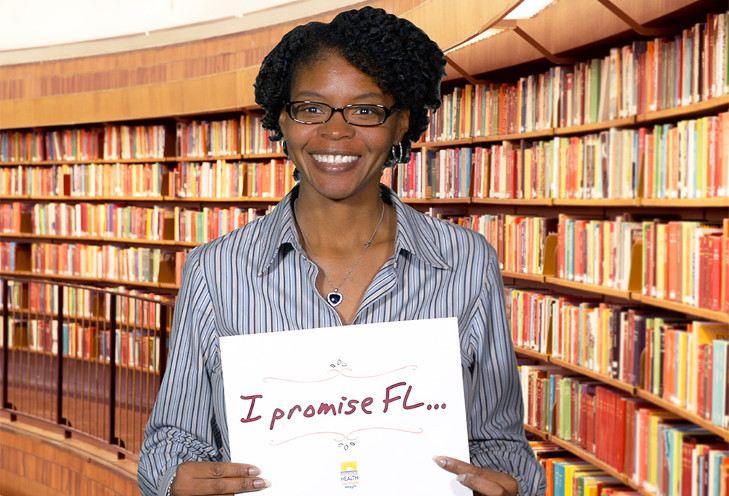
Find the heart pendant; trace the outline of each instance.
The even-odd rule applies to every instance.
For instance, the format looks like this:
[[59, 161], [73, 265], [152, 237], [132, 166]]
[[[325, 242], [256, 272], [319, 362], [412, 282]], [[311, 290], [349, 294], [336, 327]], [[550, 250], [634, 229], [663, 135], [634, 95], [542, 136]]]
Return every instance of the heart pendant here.
[[343, 297], [340, 293], [336, 292], [331, 292], [327, 294], [327, 299], [329, 303], [332, 307], [336, 307], [337, 306], [342, 302], [343, 298]]

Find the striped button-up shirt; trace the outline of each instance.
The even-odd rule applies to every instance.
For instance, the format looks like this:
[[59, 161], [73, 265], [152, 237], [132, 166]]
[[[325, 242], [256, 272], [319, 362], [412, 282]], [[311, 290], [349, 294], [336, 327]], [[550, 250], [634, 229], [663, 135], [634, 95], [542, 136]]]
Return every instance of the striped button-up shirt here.
[[[139, 484], [142, 495], [164, 495], [179, 464], [185, 461], [230, 461], [219, 344], [220, 336], [337, 326], [342, 324], [338, 314], [316, 290], [317, 266], [305, 255], [292, 214], [296, 188], [269, 214], [190, 252], [185, 265], [171, 332], [168, 367], [146, 430], [145, 439], [139, 458]], [[518, 480], [521, 495], [543, 495], [546, 485], [542, 469], [524, 437], [522, 399], [515, 357], [504, 307], [502, 283], [496, 253], [479, 233], [420, 213], [402, 203], [391, 190], [383, 187], [383, 198], [396, 209], [397, 225], [394, 254], [381, 268], [366, 291], [353, 324], [456, 317], [458, 321], [471, 457], [471, 463], [510, 474]]]

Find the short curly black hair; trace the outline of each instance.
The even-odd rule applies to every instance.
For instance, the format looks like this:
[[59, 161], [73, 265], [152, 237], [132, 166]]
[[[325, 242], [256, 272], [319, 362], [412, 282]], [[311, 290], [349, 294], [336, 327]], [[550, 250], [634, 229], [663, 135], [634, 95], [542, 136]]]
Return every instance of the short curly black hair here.
[[[416, 142], [429, 126], [428, 109], [437, 109], [440, 105], [440, 85], [445, 72], [445, 58], [441, 49], [424, 32], [409, 21], [387, 13], [383, 9], [366, 7], [340, 13], [329, 23], [313, 22], [298, 26], [286, 34], [263, 61], [255, 83], [255, 101], [266, 111], [262, 121], [263, 128], [272, 131], [271, 140], [276, 141], [283, 139], [278, 116], [289, 100], [293, 77], [298, 69], [324, 51], [332, 50], [340, 54], [354, 66], [374, 79], [383, 91], [393, 96], [397, 106], [410, 110], [409, 127], [402, 140], [403, 150], [401, 161], [408, 162], [412, 142]], [[396, 160], [391, 160], [385, 165], [393, 165]]]

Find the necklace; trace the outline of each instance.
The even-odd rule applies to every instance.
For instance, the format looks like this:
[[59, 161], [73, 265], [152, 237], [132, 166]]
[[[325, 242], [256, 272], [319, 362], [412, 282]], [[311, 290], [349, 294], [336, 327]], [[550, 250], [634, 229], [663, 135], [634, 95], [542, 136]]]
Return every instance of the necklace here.
[[[321, 271], [326, 281], [334, 290], [327, 294], [326, 300], [332, 307], [336, 307], [343, 301], [344, 297], [339, 291], [344, 285], [360, 263], [371, 244], [379, 229], [384, 219], [385, 206], [383, 201], [382, 206], [381, 216], [373, 232], [368, 241], [364, 244], [364, 248], [347, 273], [342, 281], [337, 285], [330, 280], [324, 271]], [[318, 265], [312, 246], [308, 240], [302, 228], [299, 223], [299, 229], [306, 245], [310, 253], [313, 262]], [[296, 219], [298, 219], [296, 204], [294, 202], [294, 214]]]

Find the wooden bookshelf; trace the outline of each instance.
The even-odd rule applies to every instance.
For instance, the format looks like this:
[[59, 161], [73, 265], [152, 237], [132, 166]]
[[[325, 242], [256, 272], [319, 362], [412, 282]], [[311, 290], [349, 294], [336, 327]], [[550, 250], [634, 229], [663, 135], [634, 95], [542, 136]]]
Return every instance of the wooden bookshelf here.
[[729, 323], [729, 315], [725, 312], [720, 312], [675, 302], [665, 300], [646, 296], [638, 293], [632, 293], [631, 297], [648, 305], [656, 307], [663, 308], [685, 314], [724, 323]]
[[641, 388], [607, 376], [598, 372], [592, 370], [552, 356], [516, 346], [515, 350], [518, 355], [532, 358], [540, 360], [580, 374], [587, 377], [597, 380], [616, 389], [623, 391], [631, 395], [645, 400], [655, 405], [679, 415], [687, 420], [708, 430], [722, 437], [725, 441], [729, 442], [729, 430], [720, 427], [693, 413]]
[[656, 494], [637, 485], [630, 476], [622, 473], [593, 455], [583, 448], [571, 442], [563, 440], [556, 436], [550, 433], [542, 431], [526, 424], [525, 425], [525, 431], [537, 436], [544, 440], [555, 444], [604, 471], [638, 492], [642, 495], [647, 496], [656, 496]]
[[[260, 115], [253, 99], [252, 86], [262, 55], [296, 23], [289, 22], [237, 36], [148, 51], [11, 67], [0, 82], [0, 131], [67, 127], [131, 122], [156, 124]], [[626, 46], [636, 39], [649, 39], [629, 31], [625, 22], [612, 14], [599, 2], [560, 0], [532, 19], [517, 21], [514, 25], [542, 44], [542, 51], [512, 29], [447, 55], [467, 74], [449, 65], [444, 83], [444, 94], [468, 82], [504, 81], [513, 84], [521, 77], [541, 74], [557, 58], [579, 61], [606, 56], [611, 48]], [[656, 217], [714, 221], [729, 216], [729, 198], [663, 199], [642, 197], [643, 183], [633, 197], [597, 199], [537, 198], [478, 198], [472, 193], [466, 198], [404, 198], [404, 202], [420, 209], [474, 213], [498, 211], [507, 214], [556, 218], [560, 212], [607, 220], [623, 213], [638, 218]], [[549, 123], [542, 129], [414, 143], [413, 150], [425, 152], [465, 148], [491, 148], [502, 144], [545, 143], [607, 132], [630, 130], [715, 115], [728, 110], [729, 94], [686, 105], [603, 120], [586, 124], [558, 126]], [[589, 301], [621, 301], [620, 305], [667, 310], [683, 315], [729, 324], [729, 314], [646, 296], [634, 287], [622, 290], [560, 279], [546, 268], [554, 254], [546, 249], [544, 275], [502, 270], [502, 276], [515, 285], [580, 296]], [[450, 16], [454, 12], [483, 12], [481, 0], [377, 0], [374, 4], [412, 19], [445, 48], [457, 45], [482, 28], [485, 21], [477, 16]], [[46, 195], [0, 195], [0, 203], [116, 203], [133, 205], [198, 208], [234, 205], [262, 209], [275, 205], [281, 197], [177, 197], [166, 184], [163, 195], [114, 197]], [[724, 12], [727, 5], [711, 0], [662, 0], [649, 2], [623, 2], [620, 6], [637, 24], [664, 27], [673, 35], [705, 18], [707, 12]], [[45, 161], [0, 161], [0, 168], [66, 165], [162, 163], [167, 174], [178, 164], [224, 161], [261, 162], [286, 159], [282, 153], [245, 153], [197, 157], [176, 155], [177, 146], [160, 158]], [[664, 409], [729, 440], [729, 431], [637, 387], [540, 352], [517, 348], [517, 354], [578, 373]], [[53, 236], [14, 232], [3, 234], [3, 241], [65, 243], [114, 244], [180, 251], [194, 247], [198, 243], [101, 237]], [[0, 276], [133, 287], [172, 295], [179, 289], [173, 282], [149, 283], [38, 273], [23, 269], [0, 272]], [[655, 496], [580, 447], [525, 425], [526, 430], [556, 444], [599, 467], [646, 496]], [[167, 74], [141, 82], [135, 75], [139, 67], [147, 68], [151, 74]], [[59, 74], [79, 74], [79, 78], [54, 86]], [[492, 6], [495, 10], [508, 8], [508, 0], [499, 0]], [[328, 21], [333, 12], [313, 17]], [[241, 134], [240, 150], [247, 149]]]
[[122, 287], [137, 288], [151, 290], [162, 290], [166, 292], [172, 292], [176, 293], [178, 288], [175, 283], [149, 282], [126, 280], [118, 280], [103, 278], [64, 275], [25, 271], [4, 271], [0, 270], [0, 277], [4, 276], [16, 278], [38, 279], [39, 277], [49, 281], [72, 281], [76, 283], [93, 285], [96, 284], [102, 284], [107, 287]]
[[170, 240], [154, 240], [143, 238], [126, 238], [91, 236], [49, 235], [26, 234], [20, 233], [4, 233], [3, 237], [10, 240], [22, 240], [56, 242], [54, 243], [69, 242], [91, 243], [102, 244], [115, 244], [137, 246], [146, 246], [176, 248], [184, 247], [193, 248], [200, 243]]

